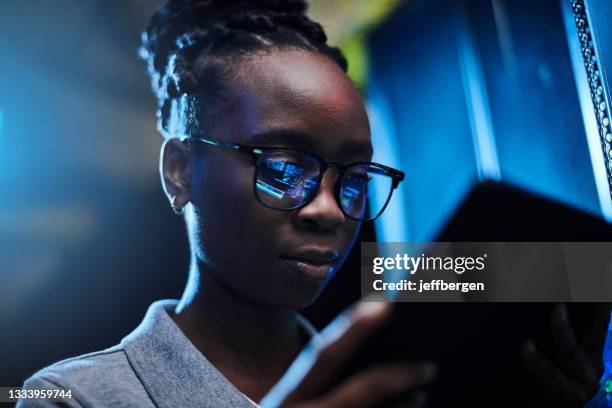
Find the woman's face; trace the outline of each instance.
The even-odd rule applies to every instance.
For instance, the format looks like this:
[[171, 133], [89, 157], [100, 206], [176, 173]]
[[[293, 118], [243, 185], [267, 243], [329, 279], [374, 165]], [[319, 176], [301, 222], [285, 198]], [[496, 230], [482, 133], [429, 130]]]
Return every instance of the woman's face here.
[[[203, 285], [211, 278], [234, 294], [261, 305], [274, 308], [303, 308], [312, 303], [328, 281], [343, 263], [358, 234], [360, 223], [344, 216], [335, 200], [334, 185], [337, 175], [335, 170], [328, 169], [313, 200], [299, 210], [281, 211], [268, 208], [259, 203], [254, 196], [254, 164], [248, 155], [201, 143], [191, 160], [191, 177], [189, 196], [194, 212], [190, 222], [190, 239], [201, 269]], [[327, 57], [303, 51], [288, 50], [244, 58], [229, 89], [227, 103], [206, 118], [200, 129], [208, 136], [243, 144], [292, 147], [308, 151], [326, 160], [342, 163], [353, 161], [370, 161], [372, 153], [369, 125], [361, 96], [343, 71]]]

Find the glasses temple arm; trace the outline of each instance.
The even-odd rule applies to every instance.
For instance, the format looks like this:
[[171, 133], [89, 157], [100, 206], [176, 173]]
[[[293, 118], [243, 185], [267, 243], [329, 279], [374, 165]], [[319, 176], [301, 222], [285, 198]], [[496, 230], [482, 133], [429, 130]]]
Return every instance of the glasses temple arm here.
[[249, 154], [255, 158], [259, 157], [263, 153], [260, 149], [247, 146], [240, 144], [212, 138], [206, 137], [195, 137], [195, 139], [207, 144], [219, 147], [230, 150], [243, 152]]

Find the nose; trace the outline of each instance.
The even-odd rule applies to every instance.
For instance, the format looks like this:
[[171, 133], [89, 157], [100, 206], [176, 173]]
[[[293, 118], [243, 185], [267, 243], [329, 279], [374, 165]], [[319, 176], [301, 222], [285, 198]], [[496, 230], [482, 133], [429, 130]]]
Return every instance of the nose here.
[[299, 225], [312, 228], [313, 227], [319, 230], [332, 230], [345, 222], [345, 217], [338, 205], [334, 192], [335, 170], [328, 169], [324, 174], [321, 184], [314, 197], [308, 204], [298, 210], [296, 214], [296, 219]]

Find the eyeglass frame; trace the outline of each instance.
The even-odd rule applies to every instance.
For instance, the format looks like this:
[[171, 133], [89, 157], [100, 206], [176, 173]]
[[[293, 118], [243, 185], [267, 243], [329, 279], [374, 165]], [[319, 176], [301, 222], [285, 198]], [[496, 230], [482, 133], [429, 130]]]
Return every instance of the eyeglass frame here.
[[[190, 143], [194, 141], [199, 141], [214, 146], [251, 155], [255, 168], [253, 184], [253, 190], [256, 200], [262, 205], [268, 208], [281, 211], [292, 211], [304, 207], [313, 200], [317, 192], [320, 188], [322, 180], [327, 169], [332, 168], [336, 169], [338, 177], [334, 185], [334, 191], [336, 202], [343, 215], [353, 220], [362, 222], [375, 220], [383, 213], [391, 199], [393, 192], [404, 179], [405, 173], [401, 171], [379, 163], [362, 161], [350, 162], [342, 164], [332, 161], [328, 161], [321, 158], [315, 154], [301, 149], [276, 146], [249, 145], [198, 135], [193, 135], [182, 140], [184, 142]], [[302, 153], [313, 157], [319, 164], [319, 174], [317, 178], [317, 186], [310, 197], [298, 205], [288, 208], [279, 208], [267, 204], [260, 199], [257, 192], [257, 180], [259, 161], [265, 152], [270, 150], [293, 151]], [[369, 165], [383, 169], [392, 179], [392, 183], [390, 191], [384, 204], [377, 214], [373, 218], [361, 219], [353, 217], [346, 213], [342, 205], [340, 193], [341, 187], [340, 182], [347, 168], [351, 167], [356, 165]]]

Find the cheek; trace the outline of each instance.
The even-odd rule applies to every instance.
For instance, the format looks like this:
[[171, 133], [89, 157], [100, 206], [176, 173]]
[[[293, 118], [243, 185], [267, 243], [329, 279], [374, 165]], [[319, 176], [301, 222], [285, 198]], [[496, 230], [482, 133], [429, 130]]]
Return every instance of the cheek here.
[[198, 259], [204, 266], [204, 278], [213, 277], [234, 292], [258, 303], [285, 307], [300, 308], [305, 307], [317, 297], [323, 285], [309, 283], [288, 270], [278, 256], [287, 249], [287, 244], [318, 244], [331, 245], [341, 253], [334, 270], [339, 270], [359, 233], [360, 223], [348, 220], [331, 234], [313, 235], [312, 231], [298, 226], [294, 217], [295, 213], [273, 210], [265, 207], [256, 200], [253, 189], [253, 167], [226, 158], [217, 162], [211, 161], [193, 166], [191, 197], [195, 215], [190, 224], [190, 241]]
[[212, 159], [195, 164], [192, 180], [191, 199], [196, 214], [193, 227], [196, 247], [201, 253], [200, 258], [219, 268], [229, 268], [240, 259], [252, 259], [262, 244], [269, 243], [273, 237], [271, 228], [264, 228], [263, 225], [275, 225], [267, 220], [266, 208], [256, 202], [253, 190], [253, 167], [224, 156], [221, 160]]

